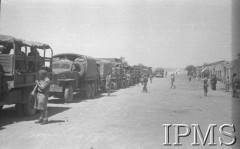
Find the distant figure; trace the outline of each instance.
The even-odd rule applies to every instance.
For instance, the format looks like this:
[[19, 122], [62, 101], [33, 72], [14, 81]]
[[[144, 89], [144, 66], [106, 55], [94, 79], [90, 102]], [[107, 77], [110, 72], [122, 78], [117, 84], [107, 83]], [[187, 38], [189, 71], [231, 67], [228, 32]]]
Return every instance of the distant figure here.
[[167, 77], [167, 70], [165, 73], [165, 77]]
[[192, 77], [193, 76], [189, 75], [188, 74], [189, 82], [191, 82]]
[[11, 48], [7, 47], [4, 46], [2, 49], [2, 53], [0, 54], [10, 54]]
[[130, 74], [128, 72], [126, 75], [126, 86], [129, 87], [130, 85]]
[[232, 91], [233, 89], [232, 96], [234, 98], [238, 98], [237, 89], [239, 87], [238, 84], [237, 74], [235, 73], [234, 72], [232, 79]]
[[204, 95], [207, 96], [208, 90], [208, 80], [206, 76], [203, 81]]
[[213, 74], [213, 76], [210, 82], [211, 82], [211, 84], [212, 90], [216, 90], [217, 79], [215, 74], [214, 76]]
[[147, 92], [147, 88], [148, 78], [146, 74], [144, 75], [143, 76], [143, 91], [141, 92]]
[[[15, 69], [16, 71], [21, 73], [22, 72], [26, 72], [26, 70], [25, 61], [23, 60], [16, 60], [15, 67]], [[16, 45], [15, 49], [15, 53], [16, 57], [25, 58], [25, 54], [22, 50], [21, 52], [21, 46], [17, 45]]]
[[109, 73], [106, 78], [106, 86], [105, 87], [108, 93], [108, 96], [110, 96], [111, 86], [111, 74]]
[[30, 49], [30, 53], [29, 51], [28, 56], [40, 56], [40, 55], [36, 48], [32, 47]]
[[227, 79], [225, 81], [225, 92], [229, 92], [230, 86], [230, 80], [228, 76]]
[[[43, 64], [43, 62], [41, 62], [41, 57], [39, 53], [36, 48], [32, 47], [29, 49], [31, 50], [28, 54], [28, 56], [33, 56], [37, 58], [37, 68], [36, 66], [37, 70], [36, 71], [40, 70], [42, 68]], [[35, 61], [29, 61], [28, 66], [30, 71], [35, 72]]]
[[152, 83], [153, 76], [154, 75], [150, 74], [150, 83]]
[[174, 86], [175, 78], [175, 74], [173, 72], [171, 75], [171, 88], [176, 88], [175, 84]]

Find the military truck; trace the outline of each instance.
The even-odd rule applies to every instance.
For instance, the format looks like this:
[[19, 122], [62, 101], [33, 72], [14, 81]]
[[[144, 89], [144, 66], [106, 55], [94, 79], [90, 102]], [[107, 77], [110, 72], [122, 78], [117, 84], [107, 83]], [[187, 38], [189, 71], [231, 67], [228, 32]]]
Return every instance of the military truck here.
[[113, 88], [117, 89], [120, 88], [125, 88], [126, 86], [126, 75], [124, 67], [122, 62], [121, 59], [115, 58], [98, 58], [96, 59], [102, 60], [106, 60], [111, 62], [112, 64], [112, 78]]
[[80, 94], [82, 93], [83, 96], [87, 98], [91, 98], [97, 95], [99, 87], [99, 74], [96, 61], [94, 58], [87, 56], [78, 54], [68, 53], [64, 53], [62, 54], [58, 54], [53, 56], [53, 62], [52, 66], [53, 76], [53, 82], [50, 88], [50, 91], [51, 95], [64, 98], [65, 102], [71, 102], [73, 99], [73, 93], [76, 92]]
[[37, 42], [33, 42], [15, 38], [11, 36], [5, 35], [0, 35], [0, 95], [0, 106], [1, 110], [4, 105], [15, 104], [16, 110], [18, 115], [33, 115], [36, 111], [34, 108], [34, 104], [35, 100], [30, 94], [33, 89], [35, 85], [35, 82], [38, 78], [38, 70], [41, 69], [51, 70], [52, 64], [52, 56], [53, 52], [51, 48], [48, 44], [45, 44]]
[[156, 76], [156, 77], [160, 77], [163, 78], [164, 76], [164, 69], [162, 68], [156, 68], [155, 72]]
[[112, 63], [106, 60], [101, 60], [99, 59], [96, 61], [98, 66], [100, 77], [100, 85], [99, 83], [101, 91], [106, 91], [105, 87], [106, 83], [106, 78], [108, 74], [112, 74]]

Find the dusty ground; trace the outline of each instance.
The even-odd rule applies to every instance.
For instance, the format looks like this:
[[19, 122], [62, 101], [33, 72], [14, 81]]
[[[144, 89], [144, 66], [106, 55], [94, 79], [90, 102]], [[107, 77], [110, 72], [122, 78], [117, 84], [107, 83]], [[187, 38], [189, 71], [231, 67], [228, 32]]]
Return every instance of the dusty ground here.
[[[215, 131], [215, 142], [218, 146], [212, 147], [205, 146], [204, 148], [220, 148], [218, 140], [218, 137], [223, 137], [227, 142], [230, 139], [221, 135], [218, 130], [219, 126], [223, 124], [232, 124], [231, 116], [233, 112], [238, 112], [232, 110], [231, 105], [232, 101], [230, 93], [225, 93], [222, 87], [219, 83], [217, 91], [209, 91], [209, 97], [203, 97], [202, 81], [194, 80], [190, 83], [184, 75], [177, 75], [176, 80], [177, 89], [170, 89], [170, 78], [154, 78], [153, 83], [148, 83], [148, 93], [141, 93], [142, 87], [140, 84], [126, 89], [122, 89], [115, 92], [109, 97], [104, 94], [100, 98], [85, 100], [75, 99], [74, 103], [67, 104], [63, 104], [61, 100], [53, 99], [49, 101], [49, 119], [50, 123], [46, 125], [35, 124], [34, 122], [38, 116], [28, 117], [17, 117], [13, 108], [4, 108], [0, 118], [0, 148], [7, 149], [30, 149], [34, 148], [41, 149], [66, 149], [64, 148], [73, 149], [110, 149], [121, 148], [136, 149], [183, 148], [202, 148], [202, 146], [194, 147], [190, 145], [193, 141], [193, 134], [181, 139], [182, 147], [167, 147], [163, 146], [164, 140], [164, 129], [163, 124], [199, 124], [204, 135], [209, 124], [217, 124]], [[170, 143], [174, 143], [174, 129], [170, 128]], [[230, 147], [222, 146], [221, 148], [232, 148]]]

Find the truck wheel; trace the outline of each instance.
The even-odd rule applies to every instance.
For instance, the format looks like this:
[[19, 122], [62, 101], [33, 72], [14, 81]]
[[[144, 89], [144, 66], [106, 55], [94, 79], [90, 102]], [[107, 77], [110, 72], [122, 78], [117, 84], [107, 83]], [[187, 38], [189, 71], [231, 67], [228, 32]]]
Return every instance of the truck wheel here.
[[91, 86], [91, 97], [93, 98], [95, 95], [95, 83], [92, 83]]
[[31, 88], [29, 88], [24, 91], [24, 97], [27, 101], [27, 103], [22, 105], [23, 107], [23, 109], [24, 115], [29, 116], [30, 116], [36, 113], [36, 109], [34, 107], [35, 101], [35, 97], [31, 95], [31, 91], [32, 93], [33, 88], [29, 87]]
[[64, 101], [67, 103], [72, 101], [73, 99], [73, 90], [72, 86], [67, 86], [64, 91]]
[[86, 98], [90, 98], [91, 96], [91, 85], [89, 84], [86, 85], [85, 96]]
[[23, 104], [17, 104], [15, 105], [16, 113], [18, 116], [23, 116], [24, 115], [23, 112]]

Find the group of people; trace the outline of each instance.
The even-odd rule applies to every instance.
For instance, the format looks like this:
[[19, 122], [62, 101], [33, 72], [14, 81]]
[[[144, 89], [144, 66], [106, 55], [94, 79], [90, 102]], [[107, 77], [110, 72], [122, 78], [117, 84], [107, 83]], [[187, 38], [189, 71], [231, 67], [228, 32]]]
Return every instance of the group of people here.
[[[212, 90], [216, 90], [217, 80], [217, 79], [216, 75], [212, 75], [210, 81], [211, 86]], [[204, 77], [203, 82], [204, 95], [207, 96], [209, 84], [208, 83], [208, 78], [206, 77]]]
[[[36, 80], [36, 85], [33, 91], [32, 90], [32, 95], [36, 98], [35, 103], [35, 108], [40, 111], [40, 116], [36, 123], [47, 124], [48, 122], [48, 112], [47, 108], [48, 96], [50, 88], [50, 80], [47, 75], [47, 71], [45, 70], [40, 70], [39, 73], [39, 80]], [[233, 97], [236, 98], [238, 97], [237, 93], [237, 89], [239, 84], [236, 73], [234, 73], [232, 79], [232, 83]], [[148, 78], [150, 78], [150, 82], [152, 83], [153, 75], [151, 74], [148, 76], [147, 74], [143, 74], [141, 80], [142, 86], [143, 84], [143, 88], [142, 92], [147, 92], [147, 88]], [[106, 78], [106, 85], [105, 87], [109, 96], [110, 96], [111, 86], [111, 74], [109, 73]], [[207, 96], [208, 90], [208, 86], [209, 86], [207, 77], [206, 76], [203, 80], [204, 95]], [[212, 89], [212, 90], [216, 90], [217, 79], [215, 74], [211, 79], [210, 81]], [[174, 86], [175, 79], [175, 75], [173, 72], [171, 75], [171, 87], [169, 88], [176, 88], [175, 84]], [[226, 84], [225, 88], [228, 93], [229, 91], [229, 87], [231, 83], [229, 79], [224, 83]]]
[[[232, 77], [232, 81], [231, 82], [229, 77], [226, 77], [228, 78], [224, 81], [225, 87], [225, 92], [229, 92], [230, 91], [230, 87], [232, 84], [232, 97], [234, 98], [238, 98], [237, 90], [239, 86], [239, 82], [237, 76], [237, 75], [235, 72]], [[217, 79], [216, 75], [212, 75], [211, 80], [210, 78], [210, 82], [212, 90], [216, 90]], [[208, 79], [206, 76], [203, 80], [203, 83], [204, 95], [207, 96], [209, 84], [208, 83]]]

